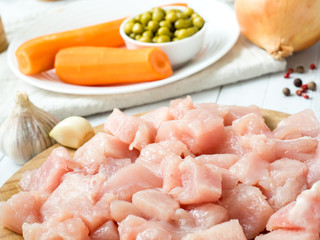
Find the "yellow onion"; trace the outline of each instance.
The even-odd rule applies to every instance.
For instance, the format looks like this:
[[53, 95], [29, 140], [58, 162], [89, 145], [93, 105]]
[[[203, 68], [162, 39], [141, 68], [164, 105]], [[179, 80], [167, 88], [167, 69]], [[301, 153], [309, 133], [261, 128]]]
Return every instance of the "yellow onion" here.
[[295, 52], [305, 49], [314, 44], [320, 39], [320, 0], [235, 0], [235, 10], [238, 22], [242, 33], [252, 42], [256, 45], [264, 49], [277, 59], [282, 59], [291, 55]]

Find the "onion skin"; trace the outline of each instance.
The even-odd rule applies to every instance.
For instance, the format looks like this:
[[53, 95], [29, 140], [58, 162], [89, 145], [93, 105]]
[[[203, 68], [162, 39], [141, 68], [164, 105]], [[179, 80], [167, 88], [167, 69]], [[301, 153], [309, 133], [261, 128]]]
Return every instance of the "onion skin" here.
[[235, 9], [236, 15], [242, 34], [248, 38], [254, 44], [264, 49], [276, 59], [283, 59], [291, 55], [295, 52], [305, 49], [316, 43], [320, 38], [320, 0], [235, 0]]

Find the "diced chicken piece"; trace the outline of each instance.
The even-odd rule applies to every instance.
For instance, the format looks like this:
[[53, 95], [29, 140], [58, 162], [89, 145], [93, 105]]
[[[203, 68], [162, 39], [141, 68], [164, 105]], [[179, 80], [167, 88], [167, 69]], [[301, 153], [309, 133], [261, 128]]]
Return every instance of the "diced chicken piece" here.
[[[312, 158], [308, 159], [305, 163], [307, 164], [308, 168], [308, 175], [307, 179], [308, 183], [308, 188], [311, 188], [314, 183], [320, 180], [320, 145], [319, 143], [315, 154]], [[319, 142], [319, 138], [317, 138], [318, 140]]]
[[239, 161], [236, 162], [229, 170], [230, 172], [236, 176], [240, 182], [250, 185], [254, 185], [258, 183], [259, 181], [268, 176], [268, 168], [270, 163], [267, 161], [261, 158], [258, 154], [254, 153], [247, 153], [242, 156]]
[[181, 178], [182, 187], [176, 187], [170, 191], [170, 195], [174, 197], [180, 204], [197, 204], [217, 201], [221, 197], [222, 189], [221, 185], [222, 179], [220, 172], [216, 168], [211, 168], [205, 165], [201, 165], [195, 160], [191, 157], [187, 157], [179, 166], [182, 173]]
[[44, 200], [40, 194], [33, 192], [20, 192], [17, 194], [13, 195], [10, 199], [5, 202], [0, 202], [0, 225], [20, 234], [22, 233], [22, 227], [23, 223], [33, 223], [41, 221], [40, 208]]
[[117, 240], [121, 239], [119, 237], [118, 226], [111, 220], [108, 221], [99, 227], [92, 233], [90, 235], [90, 239], [93, 240]]
[[189, 150], [194, 154], [198, 155], [214, 153], [216, 148], [221, 142], [224, 136], [224, 132], [223, 119], [217, 115], [214, 114], [209, 111], [202, 109], [193, 109], [186, 112], [182, 119], [178, 120], [167, 121], [162, 123], [159, 128], [156, 137], [156, 142], [168, 140], [176, 140], [181, 141], [187, 145]]
[[193, 208], [189, 211], [195, 220], [196, 226], [201, 229], [207, 229], [213, 226], [224, 222], [229, 220], [228, 211], [223, 207], [217, 204], [209, 203], [201, 205], [200, 205]]
[[243, 151], [242, 147], [239, 141], [239, 136], [235, 134], [234, 130], [233, 130], [232, 126], [228, 126], [224, 128], [224, 136], [220, 144], [215, 151], [215, 153], [222, 154], [233, 154], [240, 155], [244, 152]]
[[316, 139], [309, 137], [305, 137], [289, 140], [281, 140], [273, 138], [269, 138], [264, 135], [256, 135], [248, 134], [240, 138], [240, 144], [245, 148], [258, 154], [262, 158], [269, 161], [273, 161], [282, 158], [288, 158], [297, 160], [301, 161], [305, 161], [311, 158], [315, 155], [318, 144], [318, 142]]
[[221, 105], [214, 103], [198, 103], [194, 105], [195, 108], [200, 109], [205, 109], [214, 113], [215, 114], [216, 114], [224, 119], [225, 117], [229, 112], [229, 110], [227, 108], [223, 107], [221, 107]]
[[107, 119], [104, 125], [104, 129], [106, 132], [110, 132], [115, 136], [125, 143], [129, 144], [129, 149], [131, 150], [134, 148], [140, 150], [150, 143], [154, 142], [155, 134], [156, 134], [156, 130], [152, 123], [148, 122], [141, 118], [134, 116], [130, 116], [125, 114], [118, 109], [114, 109], [113, 111]]
[[150, 111], [142, 115], [140, 117], [146, 121], [151, 122], [156, 129], [158, 129], [158, 128], [161, 124], [162, 123], [166, 121], [173, 120], [174, 118], [171, 113], [169, 107], [161, 107], [151, 111]]
[[196, 158], [199, 162], [204, 163], [209, 163], [218, 166], [218, 167], [228, 169], [237, 162], [240, 158], [240, 156], [235, 154], [212, 154], [208, 155], [204, 154], [202, 155], [196, 157]]
[[25, 240], [34, 240], [53, 239], [57, 239], [80, 240], [90, 240], [89, 234], [89, 230], [81, 219], [82, 218], [72, 218], [70, 215], [69, 218], [56, 220], [56, 219], [47, 222], [41, 223], [35, 223], [31, 224], [25, 223], [23, 226], [23, 236]]
[[122, 200], [131, 201], [132, 195], [136, 192], [140, 191], [144, 189], [155, 188], [162, 186], [162, 179], [153, 174], [151, 171], [146, 168], [141, 164], [137, 163], [133, 163], [120, 169], [107, 181], [105, 183], [101, 190], [101, 195], [107, 193], [115, 195], [117, 199]]
[[258, 107], [254, 105], [247, 106], [243, 106], [229, 105], [231, 106], [225, 105], [220, 105], [220, 109], [223, 110], [227, 111], [227, 114], [225, 114], [224, 119], [224, 125], [227, 126], [231, 126], [233, 122], [234, 121], [248, 114], [254, 113], [255, 114], [259, 116], [262, 116], [261, 109]]
[[159, 177], [162, 177], [161, 163], [165, 160], [171, 158], [177, 159], [178, 158], [189, 155], [190, 153], [187, 148], [187, 146], [183, 143], [179, 141], [173, 141], [167, 140], [169, 141], [164, 141], [157, 143], [150, 144], [141, 150], [140, 156], [137, 158], [136, 162], [141, 164], [152, 172]]
[[290, 203], [279, 210], [272, 215], [269, 220], [267, 224], [267, 230], [286, 229], [292, 229], [296, 230], [299, 229], [303, 229], [309, 232], [314, 232], [319, 234], [320, 232], [320, 180], [312, 186], [312, 188], [304, 191], [297, 197], [296, 201]]
[[144, 240], [176, 240], [180, 239], [179, 235], [174, 227], [169, 224], [165, 222], [148, 221], [140, 217], [130, 215], [120, 223], [118, 228], [121, 240], [137, 240], [135, 239]]
[[190, 213], [192, 212], [186, 210], [182, 208], [180, 208], [176, 210], [172, 220], [171, 219], [171, 223], [181, 231], [186, 233], [195, 231], [198, 227], [196, 225], [194, 216]]
[[127, 216], [132, 215], [142, 217], [142, 212], [132, 203], [127, 201], [119, 200], [115, 200], [111, 202], [110, 207], [110, 214], [111, 218], [115, 220], [116, 222], [120, 222], [126, 218]]
[[153, 219], [167, 222], [173, 219], [176, 210], [180, 207], [178, 202], [172, 198], [170, 196], [155, 189], [146, 189], [135, 193], [132, 197], [132, 202], [142, 213], [145, 218], [149, 219]]
[[319, 122], [314, 113], [311, 109], [306, 109], [302, 111], [295, 114], [290, 115], [289, 117], [280, 121], [277, 127], [273, 130], [273, 134], [275, 138], [282, 139], [292, 139], [301, 137], [305, 136], [316, 137], [320, 134], [320, 126]]
[[239, 184], [236, 188], [224, 193], [223, 197], [220, 201], [220, 205], [227, 209], [230, 219], [238, 219], [244, 231], [247, 238], [252, 239], [258, 235], [262, 231], [263, 231], [269, 218], [273, 213], [272, 209], [261, 192], [257, 187], [250, 186], [245, 184]]
[[271, 134], [271, 130], [269, 128], [266, 124], [263, 117], [262, 117], [260, 113], [259, 115], [255, 113], [250, 113], [246, 115], [245, 115], [238, 119], [233, 121], [232, 124], [235, 134], [242, 136], [248, 134], [262, 134], [269, 135]]
[[275, 211], [279, 209], [289, 203], [295, 200], [300, 193], [307, 188], [307, 179], [308, 169], [305, 163], [295, 160], [284, 158], [283, 159], [277, 160], [270, 164], [268, 177], [267, 175], [259, 182], [259, 186], [262, 192], [267, 198], [267, 200], [270, 205]]
[[99, 170], [98, 173], [101, 173], [105, 175], [107, 181], [115, 172], [116, 172], [120, 169], [131, 164], [132, 162], [132, 160], [128, 158], [121, 159], [117, 159], [109, 158], [107, 162], [99, 166]]
[[121, 159], [128, 158], [134, 161], [138, 156], [140, 152], [135, 149], [129, 151], [129, 145], [123, 142], [116, 137], [106, 133], [99, 132], [92, 138], [86, 143], [78, 149], [76, 151], [74, 155], [73, 160], [71, 164], [71, 168], [75, 170], [81, 169], [83, 171], [88, 174], [95, 174], [98, 172], [100, 165], [114, 165], [114, 159]]
[[169, 109], [170, 113], [174, 118], [175, 119], [182, 119], [186, 112], [187, 112], [192, 109], [194, 109], [194, 104], [193, 106], [192, 98], [189, 96], [185, 97], [187, 98], [181, 99], [175, 99], [170, 101], [170, 104]]
[[72, 213], [74, 217], [80, 217], [88, 227], [91, 232], [110, 218], [109, 207], [108, 200], [103, 198], [99, 199], [98, 196], [99, 191], [105, 179], [103, 175], [84, 175], [77, 173], [71, 173], [66, 175], [63, 182], [59, 186], [48, 198], [41, 207], [41, 213], [45, 220], [49, 220], [51, 218], [64, 212]]
[[163, 180], [163, 183], [162, 188], [165, 193], [169, 193], [173, 188], [182, 186], [181, 178], [182, 174], [182, 172], [180, 168], [179, 167], [182, 162], [183, 162], [182, 158], [176, 155], [177, 156], [168, 157], [164, 159], [161, 163], [161, 168]]
[[286, 239], [291, 240], [319, 240], [319, 236], [318, 233], [314, 233], [298, 230], [283, 230], [279, 229], [281, 230], [276, 230], [268, 233], [266, 234], [262, 234], [256, 237], [255, 240], [282, 240]]
[[62, 147], [57, 147], [59, 148], [54, 149], [49, 156], [46, 161], [42, 164], [40, 168], [29, 171], [24, 173], [19, 183], [20, 186], [23, 191], [36, 191], [42, 193], [46, 192], [50, 193], [55, 190], [58, 185], [60, 184], [62, 176], [69, 171], [68, 167], [68, 163], [71, 159], [70, 155], [66, 149]]
[[247, 240], [247, 239], [240, 224], [238, 220], [233, 219], [233, 220], [216, 225], [206, 230], [198, 232], [192, 233], [190, 233], [183, 237], [182, 240], [209, 240], [207, 239], [214, 240]]

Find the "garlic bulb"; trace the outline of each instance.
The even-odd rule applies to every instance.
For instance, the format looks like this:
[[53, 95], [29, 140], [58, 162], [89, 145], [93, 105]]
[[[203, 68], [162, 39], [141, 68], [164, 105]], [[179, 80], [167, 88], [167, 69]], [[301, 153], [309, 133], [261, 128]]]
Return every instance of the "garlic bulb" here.
[[2, 152], [8, 156], [18, 164], [21, 165], [27, 162], [33, 157], [47, 148], [54, 144], [54, 140], [50, 138], [49, 133], [51, 130], [58, 122], [56, 118], [50, 114], [40, 109], [33, 104], [26, 93], [18, 93], [16, 97], [16, 103], [10, 116], [2, 124], [0, 128], [0, 147]]
[[235, 0], [235, 10], [238, 22], [242, 33], [252, 42], [256, 45], [264, 49], [272, 55], [276, 59], [283, 59], [293, 54], [293, 52], [299, 51], [307, 48], [317, 42], [320, 38], [320, 1], [318, 0], [261, 0]]

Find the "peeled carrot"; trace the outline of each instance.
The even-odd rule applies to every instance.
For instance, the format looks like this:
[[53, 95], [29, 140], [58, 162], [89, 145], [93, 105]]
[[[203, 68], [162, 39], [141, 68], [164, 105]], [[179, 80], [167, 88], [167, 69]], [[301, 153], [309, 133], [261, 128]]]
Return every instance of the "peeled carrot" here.
[[54, 59], [57, 52], [63, 48], [77, 46], [93, 46], [116, 47], [124, 46], [124, 42], [119, 32], [120, 26], [124, 19], [125, 18], [111, 21], [104, 23], [76, 29], [68, 31], [50, 34], [32, 39], [20, 45], [16, 51], [16, 56], [19, 68], [22, 73], [28, 75], [35, 74], [54, 68]]
[[170, 76], [173, 73], [170, 61], [165, 53], [157, 47], [134, 49], [118, 48], [96, 47], [73, 47], [60, 50], [56, 56], [55, 63], [56, 74], [58, 75], [61, 80], [67, 83], [79, 85], [105, 85], [125, 83], [132, 83], [159, 80]]

